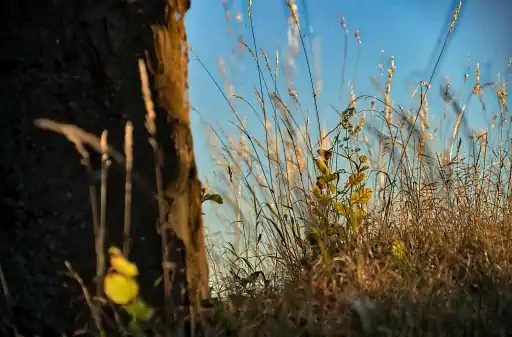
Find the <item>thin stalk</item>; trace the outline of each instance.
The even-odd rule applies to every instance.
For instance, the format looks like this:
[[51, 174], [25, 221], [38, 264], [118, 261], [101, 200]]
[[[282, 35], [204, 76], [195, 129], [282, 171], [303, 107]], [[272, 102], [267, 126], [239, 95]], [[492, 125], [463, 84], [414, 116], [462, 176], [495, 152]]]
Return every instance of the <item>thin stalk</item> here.
[[126, 159], [125, 166], [125, 202], [124, 214], [123, 247], [123, 254], [128, 258], [130, 249], [131, 233], [131, 214], [132, 192], [132, 181], [133, 159], [133, 127], [132, 122], [128, 121], [125, 128], [125, 155]]
[[96, 250], [98, 255], [97, 272], [98, 283], [97, 286], [97, 295], [100, 296], [103, 291], [103, 280], [105, 269], [105, 253], [104, 253], [106, 225], [107, 195], [107, 187], [108, 169], [110, 165], [110, 161], [108, 155], [107, 131], [105, 129], [101, 136], [101, 147], [102, 151], [101, 164], [101, 176], [100, 199], [100, 221], [98, 234], [96, 238]]

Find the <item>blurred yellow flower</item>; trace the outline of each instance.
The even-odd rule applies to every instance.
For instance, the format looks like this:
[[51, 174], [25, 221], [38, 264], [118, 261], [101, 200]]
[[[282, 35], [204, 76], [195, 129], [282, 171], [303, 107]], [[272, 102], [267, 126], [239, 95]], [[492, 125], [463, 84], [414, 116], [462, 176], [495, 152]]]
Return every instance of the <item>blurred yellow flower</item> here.
[[125, 258], [122, 253], [121, 250], [116, 247], [111, 247], [108, 251], [110, 258], [110, 263], [112, 268], [119, 273], [131, 277], [138, 276], [138, 269], [136, 265]]
[[134, 300], [138, 295], [139, 291], [139, 287], [136, 281], [129, 277], [115, 272], [111, 272], [106, 275], [104, 281], [104, 289], [105, 293], [110, 300], [117, 304], [123, 305], [128, 303]]

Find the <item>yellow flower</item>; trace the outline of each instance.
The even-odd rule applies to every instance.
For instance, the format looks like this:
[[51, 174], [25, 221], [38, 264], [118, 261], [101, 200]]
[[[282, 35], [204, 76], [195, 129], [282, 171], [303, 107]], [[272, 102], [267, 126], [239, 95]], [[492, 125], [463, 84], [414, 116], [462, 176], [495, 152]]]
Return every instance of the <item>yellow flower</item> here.
[[110, 258], [110, 263], [112, 268], [116, 271], [126, 276], [133, 277], [138, 275], [138, 269], [136, 265], [125, 258], [120, 250], [116, 247], [111, 247], [108, 251]]
[[364, 155], [363, 155], [359, 157], [359, 162], [362, 163], [366, 163], [368, 159], [368, 157]]
[[104, 281], [104, 291], [108, 298], [117, 304], [123, 305], [128, 303], [135, 299], [138, 295], [139, 287], [136, 281], [132, 278], [115, 272], [111, 272], [106, 275]]

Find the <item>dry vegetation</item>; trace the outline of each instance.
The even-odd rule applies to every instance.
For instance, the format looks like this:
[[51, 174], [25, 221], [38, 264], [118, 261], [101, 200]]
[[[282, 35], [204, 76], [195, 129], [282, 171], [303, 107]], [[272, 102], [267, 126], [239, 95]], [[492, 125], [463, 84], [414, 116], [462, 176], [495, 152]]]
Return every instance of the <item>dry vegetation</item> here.
[[[241, 45], [253, 56], [260, 76], [254, 104], [247, 98], [222, 91], [235, 117], [240, 136], [236, 139], [223, 130], [210, 129], [220, 144], [215, 157], [221, 158], [214, 191], [207, 187], [203, 200], [223, 201], [234, 212], [226, 214], [226, 221], [236, 228], [235, 241], [226, 246], [213, 235], [208, 237], [212, 292], [216, 297], [207, 302], [199, 316], [199, 335], [212, 336], [508, 336], [512, 330], [512, 219], [509, 114], [506, 104], [506, 82], [498, 81], [487, 87], [480, 82], [477, 62], [472, 93], [462, 107], [455, 101], [448, 82], [443, 89], [445, 102], [458, 116], [446, 151], [440, 152], [433, 149], [437, 130], [432, 124], [428, 109], [432, 77], [419, 84], [412, 96], [418, 105], [403, 111], [392, 99], [394, 60], [391, 56], [386, 77], [382, 72], [376, 82], [385, 82], [385, 88], [376, 87], [379, 94], [354, 97], [354, 87], [349, 88], [350, 104], [339, 112], [340, 123], [332, 130], [322, 130], [317, 108], [312, 121], [301, 105], [288, 73], [286, 93], [280, 92], [278, 53], [273, 60], [258, 46], [254, 39]], [[127, 170], [127, 208], [130, 204], [131, 171], [130, 146], [125, 149], [126, 159], [106, 147], [106, 133], [99, 139], [72, 126], [39, 121], [37, 125], [62, 133], [75, 143], [92, 175], [85, 144], [104, 154], [101, 184], [105, 184], [109, 157], [125, 165]], [[482, 96], [482, 91], [494, 88], [500, 109], [493, 122], [494, 143], [487, 132], [466, 140], [459, 137], [467, 103]], [[102, 187], [99, 201], [92, 199], [94, 218], [100, 221], [94, 225], [98, 251], [98, 278], [103, 278], [104, 192]], [[262, 139], [252, 135], [235, 108], [234, 100], [241, 101], [258, 116], [264, 135]], [[292, 0], [289, 4], [292, 41], [288, 58], [296, 58], [303, 43], [296, 8]], [[99, 313], [84, 287], [97, 328], [103, 330]], [[147, 331], [165, 335], [158, 321], [150, 321]], [[320, 82], [310, 72], [311, 87], [315, 101]], [[459, 6], [445, 36], [448, 40], [456, 22]], [[91, 195], [96, 196], [94, 178], [91, 174]], [[130, 218], [126, 216], [125, 231], [129, 236]], [[130, 144], [131, 123], [127, 128], [127, 143]], [[250, 0], [248, 21], [252, 29], [251, 4]], [[119, 319], [119, 333], [126, 333]], [[151, 117], [148, 110], [148, 130], [151, 126]], [[101, 297], [103, 292], [99, 286], [96, 296]], [[68, 266], [78, 281], [79, 276]], [[308, 56], [303, 48], [309, 69]]]
[[[511, 237], [511, 186], [509, 117], [506, 105], [506, 82], [480, 83], [479, 66], [476, 62], [475, 77], [466, 81], [473, 88], [470, 98], [458, 105], [448, 81], [441, 91], [446, 107], [454, 110], [457, 117], [444, 151], [434, 150], [438, 130], [428, 108], [432, 77], [419, 83], [411, 97], [415, 105], [404, 111], [391, 98], [395, 60], [391, 55], [387, 72], [374, 81], [378, 94], [354, 97], [354, 87], [349, 88], [351, 102], [339, 114], [339, 124], [331, 130], [322, 130], [317, 108], [311, 118], [301, 105], [289, 74], [285, 94], [278, 90], [278, 54], [272, 61], [254, 40], [241, 43], [254, 59], [260, 78], [254, 106], [249, 98], [233, 94], [225, 97], [233, 111], [240, 137], [232, 137], [224, 130], [210, 129], [220, 142], [215, 158], [222, 157], [213, 187], [220, 189], [234, 212], [219, 212], [235, 229], [235, 240], [225, 246], [211, 239], [210, 252], [214, 291], [226, 305], [221, 324], [232, 335], [309, 336], [492, 336], [506, 336], [512, 329], [508, 319], [512, 313], [510, 241]], [[495, 90], [499, 108], [489, 132], [477, 134], [468, 129], [470, 138], [460, 136], [469, 100], [483, 100], [482, 90]], [[308, 67], [312, 69], [301, 36], [295, 3], [290, 2], [290, 30], [293, 37], [287, 57], [296, 58], [301, 45]], [[249, 131], [234, 105], [237, 99], [258, 115], [264, 136], [254, 137], [254, 125]], [[311, 87], [315, 101], [320, 82], [310, 73]], [[460, 4], [446, 33], [446, 39], [450, 38], [460, 10]], [[374, 193], [368, 203], [359, 199], [370, 190]], [[355, 37], [361, 47], [360, 35], [356, 30]]]

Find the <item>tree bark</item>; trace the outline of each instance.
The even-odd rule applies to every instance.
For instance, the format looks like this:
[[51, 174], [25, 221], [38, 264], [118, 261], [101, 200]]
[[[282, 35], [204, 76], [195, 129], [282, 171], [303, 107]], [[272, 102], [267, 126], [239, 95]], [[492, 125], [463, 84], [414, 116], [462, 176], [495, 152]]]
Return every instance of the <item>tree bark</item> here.
[[168, 0], [165, 5], [164, 22], [152, 26], [154, 45], [154, 56], [152, 64], [155, 91], [160, 118], [158, 125], [158, 138], [161, 145], [159, 156], [162, 169], [164, 201], [165, 199], [164, 220], [161, 226], [163, 261], [165, 295], [167, 308], [181, 306], [194, 317], [201, 301], [209, 296], [208, 271], [201, 206], [202, 186], [198, 176], [194, 153], [190, 122], [188, 90], [188, 46], [184, 23], [184, 17], [190, 6], [190, 0]]
[[[187, 71], [186, 39], [183, 18], [189, 7], [189, 1], [167, 0], [120, 1], [116, 0], [62, 1], [44, 0], [9, 0], [3, 16], [3, 67], [0, 95], [5, 100], [5, 118], [0, 129], [6, 140], [0, 144], [0, 170], [6, 179], [4, 191], [12, 197], [8, 203], [0, 202], [3, 219], [0, 225], [0, 261], [10, 293], [17, 298], [7, 319], [17, 325], [22, 335], [44, 335], [46, 330], [69, 334], [87, 323], [90, 312], [84, 301], [76, 301], [82, 294], [75, 281], [62, 273], [66, 261], [70, 261], [90, 289], [96, 271], [87, 184], [82, 181], [83, 169], [78, 163], [75, 148], [59, 136], [34, 128], [33, 121], [37, 118], [45, 118], [74, 124], [97, 135], [104, 129], [109, 130], [109, 143], [122, 150], [126, 120], [134, 124], [134, 167], [149, 183], [154, 174], [153, 157], [147, 143], [147, 132], [144, 128], [144, 108], [136, 62], [147, 53], [151, 72], [149, 77], [156, 104], [158, 139], [163, 159], [162, 172], [166, 203], [172, 206], [165, 213], [164, 234], [169, 237], [162, 248], [169, 248], [168, 261], [175, 263], [171, 296], [173, 305], [197, 308], [198, 299], [208, 296], [208, 273], [204, 243], [200, 198], [201, 186], [197, 176], [190, 126], [187, 93]], [[133, 185], [131, 251], [129, 258], [138, 264], [141, 274], [139, 278], [141, 294], [155, 309], [163, 306], [163, 296], [160, 286], [155, 288], [153, 282], [161, 275], [159, 238], [155, 230], [156, 203], [138, 184]], [[106, 244], [120, 244], [123, 239], [124, 195], [124, 171], [114, 164], [109, 178]], [[100, 161], [97, 154], [92, 164]]]

